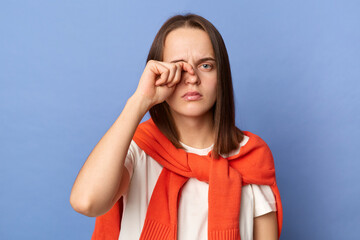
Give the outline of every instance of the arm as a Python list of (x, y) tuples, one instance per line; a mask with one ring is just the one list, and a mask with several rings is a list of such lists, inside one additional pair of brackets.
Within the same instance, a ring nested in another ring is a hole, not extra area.
[(270, 212), (268, 213), (254, 218), (254, 230), (253, 232), (254, 236), (253, 240), (278, 240), (278, 234), (277, 217), (276, 212)]
[(132, 139), (138, 125), (145, 114), (152, 106), (162, 102), (173, 93), (176, 84), (180, 82), (182, 69), (193, 73), (192, 65), (185, 63), (167, 63), (151, 60), (146, 65), (145, 69), (140, 79), (138, 87), (134, 94), (129, 98), (123, 110), (114, 123), (96, 145), (88, 157), (80, 171), (71, 190), (70, 203), (74, 210), (87, 216), (94, 217), (102, 215), (110, 209), (127, 189), (130, 180), (128, 171), (124, 166), (125, 159)]
[(124, 166), (125, 157), (136, 128), (147, 110), (146, 105), (143, 105), (141, 100), (135, 97), (131, 97), (127, 102), (121, 114), (110, 128), (96, 145), (80, 171), (76, 179), (71, 192), (70, 202), (75, 211), (91, 217), (102, 215), (110, 209), (126, 190), (129, 183), (129, 174), (127, 170)]

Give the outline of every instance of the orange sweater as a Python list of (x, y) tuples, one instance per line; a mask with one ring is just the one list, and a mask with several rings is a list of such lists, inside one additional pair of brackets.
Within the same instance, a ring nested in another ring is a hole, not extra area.
[[(248, 142), (240, 148), (240, 153), (226, 158), (212, 159), (211, 152), (206, 156), (201, 156), (175, 148), (169, 140), (164, 136), (151, 119), (139, 124), (133, 139), (141, 149), (164, 167), (159, 177), (151, 197), (140, 239), (177, 239), (177, 209), (182, 187), (189, 178), (193, 177), (209, 183), (208, 240), (240, 240), (239, 230), (241, 187), (247, 184), (269, 185), (274, 193), (277, 207), (278, 233), (280, 238), (282, 226), (282, 206), (279, 191), (276, 183), (274, 163), (272, 154), (266, 143), (258, 136), (247, 131), (243, 131), (249, 138)], [(121, 198), (109, 212), (96, 218), (95, 227), (92, 240), (117, 240), (120, 232), (122, 203)]]

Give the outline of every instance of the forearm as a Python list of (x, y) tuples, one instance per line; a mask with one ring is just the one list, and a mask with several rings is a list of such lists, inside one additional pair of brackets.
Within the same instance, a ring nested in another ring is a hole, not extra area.
[(79, 212), (88, 216), (97, 216), (102, 214), (109, 210), (112, 206), (114, 198), (120, 186), (123, 174), (125, 158), (131, 141), (137, 127), (143, 117), (149, 108), (140, 99), (133, 96), (127, 102), (122, 112), (113, 124), (93, 149), (79, 173), (76, 179), (71, 192), (70, 202), (74, 209)]

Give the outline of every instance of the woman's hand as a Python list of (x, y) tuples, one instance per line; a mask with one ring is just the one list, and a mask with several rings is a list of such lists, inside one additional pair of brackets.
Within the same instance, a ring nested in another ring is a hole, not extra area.
[(139, 97), (148, 104), (148, 109), (155, 105), (164, 101), (173, 93), (175, 89), (177, 84), (181, 81), (181, 77), (182, 71), (186, 71), (190, 73), (190, 74), (194, 74), (194, 71), (191, 65), (185, 62), (170, 63), (153, 60), (149, 60), (140, 79), (137, 89), (133, 96)]

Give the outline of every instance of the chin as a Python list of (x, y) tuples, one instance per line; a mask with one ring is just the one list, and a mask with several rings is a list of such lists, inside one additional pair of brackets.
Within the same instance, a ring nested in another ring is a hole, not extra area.
[(204, 109), (202, 106), (201, 108), (195, 107), (189, 107), (185, 109), (171, 109), (173, 116), (191, 117), (200, 117), (206, 115), (210, 110), (211, 112), (211, 107), (209, 108)]

